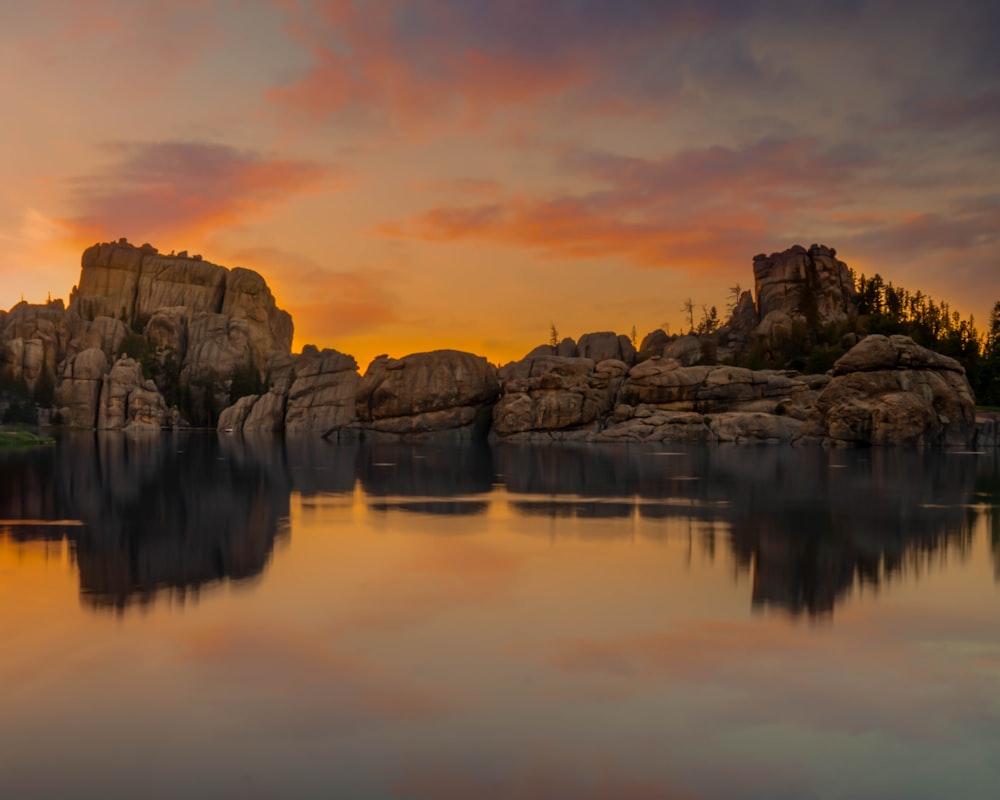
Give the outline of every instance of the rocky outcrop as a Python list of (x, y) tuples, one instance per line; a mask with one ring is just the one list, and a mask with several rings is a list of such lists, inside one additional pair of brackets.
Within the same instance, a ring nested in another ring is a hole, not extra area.
[(796, 245), (782, 252), (769, 255), (760, 254), (754, 257), (753, 266), (757, 310), (759, 319), (763, 319), (772, 311), (780, 311), (792, 318), (800, 317), (816, 323), (844, 320), (857, 312), (857, 295), (852, 274), (845, 263), (836, 259), (836, 250), (815, 243), (809, 249)]
[(599, 441), (697, 441), (750, 442), (790, 442), (797, 436), (820, 389), (829, 379), (825, 376), (805, 376), (785, 371), (762, 370), (758, 371), (726, 366), (682, 366), (677, 360), (654, 357), (633, 367), (621, 388), (613, 414), (594, 438)]
[[(270, 353), (290, 351), (293, 329), (290, 315), (277, 307), (265, 280), (256, 272), (241, 268), (230, 270), (195, 257), (162, 255), (149, 245), (136, 247), (121, 239), (118, 243), (98, 244), (86, 250), (83, 256), (80, 281), (71, 296), (70, 309), (87, 321), (106, 315), (120, 320), (134, 330), (145, 328), (155, 315), (167, 309), (183, 309), (190, 323), (203, 314), (215, 314), (244, 323), (255, 366), (262, 372)], [(193, 323), (190, 330), (192, 346), (198, 343)]]
[(612, 332), (585, 333), (580, 339), (576, 347), (577, 351), (576, 355), (582, 358), (591, 359), (596, 364), (606, 360), (618, 360), (630, 366), (635, 363), (636, 351), (628, 336), (616, 334)]
[(260, 395), (248, 395), (240, 398), (220, 412), (217, 425), (218, 430), (229, 433), (241, 432), (245, 421)]
[(189, 344), (181, 373), (182, 381), (187, 384), (219, 382), (239, 369), (255, 364), (248, 326), (245, 320), (234, 320), (222, 314), (208, 313), (198, 313), (190, 322)]
[(752, 352), (766, 363), (783, 364), (788, 360), (787, 350), (806, 346), (808, 341), (816, 342), (831, 327), (849, 328), (858, 315), (858, 297), (852, 273), (845, 263), (838, 260), (834, 249), (815, 244), (807, 249), (799, 245), (769, 255), (759, 254), (753, 260), (754, 294), (745, 291), (740, 294), (729, 319), (716, 333), (707, 338), (714, 345), (717, 359), (744, 359)]
[(805, 416), (805, 411), (817, 395), (817, 390), (829, 380), (826, 376), (803, 376), (790, 371), (756, 370), (726, 366), (681, 366), (676, 360), (655, 358), (643, 362), (632, 369), (621, 389), (620, 403), (628, 405), (652, 405), (665, 410), (710, 413), (744, 410), (775, 412), (781, 405), (783, 414)]
[(355, 358), (332, 349), (320, 351), (313, 347), (306, 347), (297, 359), (294, 368), (294, 381), (289, 388), (284, 426), (287, 433), (315, 432), (324, 435), (347, 428), (357, 419), (356, 400), (361, 379)]
[(383, 355), (374, 360), (360, 382), (356, 398), (356, 412), (359, 425), (368, 434), (374, 436), (465, 439), (485, 434), (488, 427), (492, 408), (499, 394), (499, 386), (495, 368), (483, 358), (470, 353), (451, 350), (440, 350), (426, 353), (418, 353), (394, 360)]
[(220, 413), (217, 428), (224, 432), (261, 433), (281, 432), (284, 428), (284, 422), (286, 395), (279, 391), (270, 391), (261, 395), (248, 395), (240, 398)]
[(255, 271), (235, 267), (227, 275), (221, 310), (222, 314), (234, 320), (246, 320), (251, 347), (258, 367), (264, 368), (270, 355), (274, 353), (289, 353), (293, 336), (293, 323), (290, 315), (276, 306), (273, 296), (264, 279)]
[(55, 397), (56, 407), (61, 409), (64, 420), (67, 424), (77, 427), (94, 428), (97, 423), (97, 411), (105, 376), (110, 369), (108, 359), (104, 351), (96, 346), (82, 350), (66, 363)]
[(818, 440), (841, 444), (889, 445), (895, 444), (969, 446), (976, 436), (976, 421), (974, 399), (963, 369), (956, 361), (919, 346), (910, 337), (873, 335), (866, 338), (835, 363), (831, 382), (816, 399), (802, 440)]
[(272, 432), (279, 432), (284, 429), (285, 407), (285, 394), (279, 391), (270, 391), (257, 397), (243, 424), (243, 431), (249, 433)]
[(71, 323), (60, 299), (41, 305), (32, 305), (22, 301), (5, 314), (0, 327), (0, 373), (17, 382), (23, 381), (32, 392), (44, 371), (53, 379), (70, 337)]
[(133, 359), (123, 358), (116, 362), (109, 372), (102, 379), (102, 387), (98, 403), (97, 428), (104, 430), (123, 430), (136, 432), (159, 431), (168, 423), (169, 417), (165, 402), (152, 381), (144, 380), (141, 365)]
[(606, 359), (599, 364), (588, 358), (569, 358), (550, 355), (529, 357), (501, 368), (499, 375), (504, 392), (493, 410), (493, 431), (497, 436), (515, 439), (583, 439), (599, 430), (603, 418), (611, 411), (617, 391), (628, 368), (624, 362), (616, 359)]

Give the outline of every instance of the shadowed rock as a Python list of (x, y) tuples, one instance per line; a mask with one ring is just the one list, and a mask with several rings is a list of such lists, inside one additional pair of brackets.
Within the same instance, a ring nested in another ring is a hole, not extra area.
[(398, 359), (381, 356), (373, 361), (360, 382), (356, 398), (357, 419), (362, 429), (371, 435), (467, 439), (486, 435), (493, 405), (499, 394), (499, 385), (495, 368), (482, 357), (461, 351), (441, 350), (414, 354)]

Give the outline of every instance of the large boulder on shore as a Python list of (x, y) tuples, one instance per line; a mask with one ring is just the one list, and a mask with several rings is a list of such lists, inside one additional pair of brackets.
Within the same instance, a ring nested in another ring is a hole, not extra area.
[(446, 438), (465, 439), (485, 435), (488, 429), (492, 408), (499, 394), (499, 385), (495, 368), (482, 357), (470, 353), (451, 350), (440, 350), (431, 352), (412, 354), (399, 359), (380, 356), (372, 362), (359, 384), (355, 405), (359, 426), (368, 433), (377, 436), (421, 438)]
[(957, 361), (922, 347), (906, 336), (870, 335), (836, 362), (831, 383), (819, 394), (803, 434), (804, 440), (819, 439), (838, 444), (887, 445), (895, 444), (969, 446), (976, 436), (976, 420), (974, 398), (963, 368)]
[(65, 422), (75, 427), (93, 428), (96, 424), (98, 405), (103, 385), (103, 377), (110, 369), (107, 357), (104, 351), (97, 347), (91, 347), (81, 351), (67, 361), (59, 384), (55, 394), (56, 407), (65, 410)]
[(602, 419), (612, 409), (617, 391), (628, 368), (624, 362), (616, 359), (604, 359), (597, 365), (592, 359), (540, 355), (526, 358), (503, 367), (499, 372), (504, 393), (493, 411), (493, 432), (499, 437), (512, 439), (581, 439), (599, 430)]
[(307, 346), (301, 355), (295, 357), (294, 380), (288, 392), (285, 422), (285, 430), (289, 433), (313, 432), (325, 435), (352, 425), (357, 417), (356, 400), (361, 380), (354, 357), (334, 350), (325, 349), (321, 351)]

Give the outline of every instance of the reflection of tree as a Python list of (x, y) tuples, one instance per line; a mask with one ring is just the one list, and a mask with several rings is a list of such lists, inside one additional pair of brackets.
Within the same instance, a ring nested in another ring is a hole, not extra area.
[(28, 528), (21, 533), (43, 537), (66, 536), (79, 570), (83, 602), (91, 606), (123, 609), (131, 603), (148, 603), (160, 590), (196, 594), (202, 586), (224, 579), (239, 580), (256, 576), (264, 568), (276, 537), (286, 532), (290, 486), (280, 461), (224, 455), (213, 434), (132, 439), (117, 435), (77, 435), (58, 449), (15, 463), (5, 463), (0, 481), (0, 516), (46, 520), (79, 520), (83, 525), (61, 528)]
[[(974, 457), (935, 451), (798, 449), (783, 447), (675, 447), (673, 456), (656, 447), (540, 445), (457, 446), (351, 443), (333, 445), (320, 440), (188, 434), (135, 440), (118, 435), (73, 437), (58, 447), (0, 460), (0, 518), (82, 521), (77, 527), (11, 527), (9, 535), (24, 539), (70, 540), (86, 604), (120, 608), (148, 601), (162, 590), (193, 594), (216, 581), (248, 579), (263, 571), (277, 538), (286, 533), (290, 494), (349, 493), (359, 481), (373, 510), (394, 509), (425, 514), (470, 516), (486, 512), (495, 481), (504, 485), (516, 513), (551, 518), (678, 520), (688, 525), (689, 553), (698, 549), (712, 560), (726, 542), (739, 574), (752, 574), (753, 604), (809, 614), (828, 614), (856, 585), (877, 587), (902, 575), (918, 575), (938, 568), (943, 559), (967, 554), (981, 509), (986, 508), (997, 577), (1000, 581), (1000, 453)], [(666, 526), (586, 525), (587, 534), (660, 537)]]
[[(969, 551), (976, 513), (967, 507), (975, 481), (975, 461), (937, 451), (796, 449), (780, 447), (745, 448), (720, 446), (680, 448), (674, 457), (646, 448), (532, 447), (506, 444), (497, 446), (497, 462), (508, 489), (519, 494), (512, 507), (530, 514), (625, 517), (635, 512), (645, 519), (684, 519), (690, 523), (691, 546), (696, 539), (710, 558), (714, 556), (718, 534), (725, 530), (739, 572), (752, 572), (754, 605), (774, 605), (797, 613), (826, 614), (857, 584), (876, 587), (903, 574), (919, 574), (930, 570), (949, 553), (963, 554)], [(531, 494), (548, 495), (535, 501)]]

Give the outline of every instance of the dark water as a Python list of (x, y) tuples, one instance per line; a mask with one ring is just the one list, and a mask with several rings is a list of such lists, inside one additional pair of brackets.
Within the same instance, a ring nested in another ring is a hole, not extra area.
[(0, 456), (0, 797), (165, 797), (524, 798), (995, 798), (1000, 780), (1000, 454), (791, 448), (461, 447), (341, 445), (191, 434), (150, 439), (74, 436), (52, 449)]

